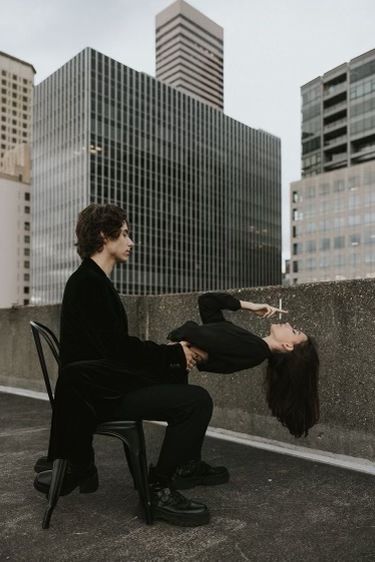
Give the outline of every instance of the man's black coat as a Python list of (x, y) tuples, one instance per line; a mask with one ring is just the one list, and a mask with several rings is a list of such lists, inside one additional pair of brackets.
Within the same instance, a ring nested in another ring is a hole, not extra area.
[(111, 281), (104, 272), (93, 260), (88, 258), (83, 260), (82, 264), (71, 276), (66, 285), (64, 293), (61, 314), (60, 338), (61, 348), (61, 364), (62, 368), (71, 363), (81, 361), (104, 360), (115, 364), (117, 368), (122, 368), (126, 371), (135, 372), (140, 371), (148, 375), (153, 382), (159, 375), (165, 378), (168, 373), (173, 377), (173, 371), (179, 371), (186, 368), (186, 362), (183, 350), (180, 345), (159, 345), (150, 341), (142, 341), (136, 337), (129, 336), (126, 312), (118, 294)]

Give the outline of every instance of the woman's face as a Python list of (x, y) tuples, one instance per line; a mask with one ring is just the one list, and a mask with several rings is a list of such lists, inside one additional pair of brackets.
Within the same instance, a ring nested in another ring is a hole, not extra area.
[(293, 346), (307, 341), (308, 337), (301, 331), (297, 329), (292, 327), (289, 323), (284, 323), (282, 324), (271, 324), (270, 333), (277, 342), (281, 344), (289, 344)]

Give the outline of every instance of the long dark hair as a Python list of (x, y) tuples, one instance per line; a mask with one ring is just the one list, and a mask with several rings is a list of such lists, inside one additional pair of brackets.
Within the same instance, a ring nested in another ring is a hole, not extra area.
[(268, 363), (265, 382), (267, 403), (273, 414), (295, 437), (307, 436), (309, 429), (319, 421), (319, 399), (318, 390), (319, 358), (314, 340), (310, 336), (305, 342), (295, 345), (293, 351), (282, 353), (274, 353)]

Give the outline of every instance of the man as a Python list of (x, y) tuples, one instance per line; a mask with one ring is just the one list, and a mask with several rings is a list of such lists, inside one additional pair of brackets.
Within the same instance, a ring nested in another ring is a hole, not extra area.
[[(171, 345), (161, 345), (129, 336), (125, 309), (109, 277), (116, 263), (127, 262), (134, 245), (129, 234), (129, 226), (124, 211), (117, 206), (92, 204), (80, 213), (76, 229), (78, 252), (83, 261), (79, 268), (71, 275), (65, 288), (61, 313), (60, 339), (61, 351), (61, 368), (56, 386), (50, 450), (52, 459), (64, 458), (70, 461), (61, 494), (66, 495), (79, 486), (82, 491), (89, 492), (97, 490), (98, 480), (92, 445), (92, 437), (98, 422), (116, 418), (162, 420), (168, 423), (158, 462), (150, 471), (150, 485), (154, 517), (178, 525), (200, 525), (209, 522), (209, 511), (204, 504), (190, 501), (174, 489), (190, 488), (197, 484), (218, 484), (228, 481), (228, 471), (223, 467), (211, 467), (201, 460), (201, 447), (212, 412), (212, 401), (206, 390), (200, 387), (186, 384), (186, 372), (195, 366), (195, 358), (186, 341)], [(51, 470), (38, 473), (34, 485), (40, 491), (47, 492), (51, 479)]]

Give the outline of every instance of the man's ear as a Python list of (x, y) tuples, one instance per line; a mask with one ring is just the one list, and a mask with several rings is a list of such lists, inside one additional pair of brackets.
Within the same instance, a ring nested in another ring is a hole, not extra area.
[(294, 345), (290, 343), (282, 343), (281, 345), (284, 352), (289, 352), (293, 351), (294, 347)]

